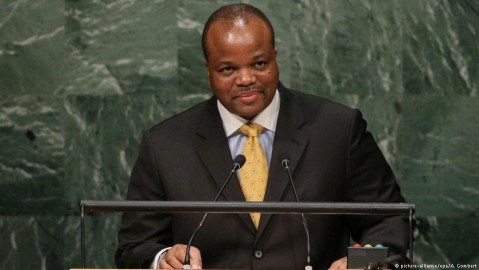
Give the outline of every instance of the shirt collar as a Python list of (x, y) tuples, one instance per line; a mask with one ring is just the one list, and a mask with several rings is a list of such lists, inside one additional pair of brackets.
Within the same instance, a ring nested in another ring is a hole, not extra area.
[(277, 120), (279, 114), (280, 100), (280, 95), (277, 89), (271, 103), (261, 112), (253, 119), (249, 121), (243, 118), (228, 111), (218, 99), (217, 104), (220, 115), (222, 120), (226, 135), (228, 137), (238, 130), (241, 126), (248, 122), (253, 122), (258, 124), (271, 131), (275, 132)]

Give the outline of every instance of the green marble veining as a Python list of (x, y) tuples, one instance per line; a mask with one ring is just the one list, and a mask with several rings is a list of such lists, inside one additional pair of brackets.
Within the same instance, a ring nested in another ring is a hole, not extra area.
[(157, 95), (107, 96), (69, 96), (64, 105), (68, 115), (68, 120), (65, 124), (65, 136), (68, 138), (65, 143), (65, 168), (66, 198), (72, 210), (78, 214), (78, 207), (80, 200), (87, 198), (94, 199), (123, 199), (127, 186), (128, 178), (136, 156), (138, 143), (144, 130), (161, 120), (173, 115), (174, 98), (164, 94)]
[(65, 156), (64, 149), (65, 139), (63, 133), (63, 112), (61, 98), (49, 96), (20, 95), (22, 96), (2, 96), (0, 102), (0, 213), (6, 215), (64, 214), (64, 160)]
[(59, 93), (73, 95), (100, 95), (151, 94), (168, 89), (177, 89), (177, 61), (176, 20), (175, 13), (177, 9), (174, 1), (73, 1), (66, 1), (66, 36), (70, 53), (67, 61), (71, 68), (67, 70), (68, 85)]
[(479, 109), (477, 99), (463, 96), (453, 98), (447, 97), (411, 97), (403, 103), (403, 111), (398, 130), (398, 147), (400, 151), (399, 171), (401, 179), (404, 179), (403, 188), (409, 199), (415, 202), (418, 206), (417, 213), (421, 215), (462, 218), (477, 218), (479, 197), (478, 183), (479, 177), (479, 154), (478, 149), (479, 143), (477, 114)]
[(67, 54), (64, 36), (65, 29), (64, 2), (60, 0), (46, 0), (30, 1), (22, 1), (0, 0), (0, 88), (1, 94), (24, 95), (52, 94), (62, 88), (65, 78), (64, 72), (67, 68), (65, 61)]
[[(228, 0), (0, 0), (0, 259), (0, 269), (66, 269), (80, 266), (80, 236), (79, 201), (83, 199), (124, 199), (129, 174), (136, 156), (138, 142), (145, 129), (211, 96), (204, 66), (200, 40), (203, 24), (209, 14), (222, 4), (237, 2)], [(478, 242), (479, 152), (478, 98), (479, 76), (479, 2), (474, 0), (401, 1), (387, 0), (246, 0), (262, 9), (275, 27), (281, 81), (291, 88), (333, 99), (361, 109), (375, 138), (394, 170), (406, 198), (417, 205), (418, 225), (416, 229), (415, 259), (419, 263), (479, 263), (479, 256), (474, 246)], [(87, 215), (87, 266), (112, 268), (119, 214)]]
[(10, 216), (0, 216), (0, 237), (2, 245), (0, 252), (1, 259), (0, 262), (0, 269), (66, 269), (65, 265), (71, 265), (71, 261), (65, 264), (63, 257), (68, 255), (64, 248), (65, 224), (65, 218), (60, 216), (55, 215), (27, 216), (20, 215), (16, 216), (12, 215)]

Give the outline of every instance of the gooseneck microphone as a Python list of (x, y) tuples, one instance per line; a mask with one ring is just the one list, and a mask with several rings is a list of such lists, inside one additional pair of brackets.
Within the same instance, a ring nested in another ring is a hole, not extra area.
[[(313, 269), (311, 265), (310, 254), (310, 240), (309, 231), (306, 219), (303, 213), (301, 213), (303, 224), (304, 229), (305, 231), (307, 243), (307, 258), (306, 263), (305, 270), (311, 270)], [(297, 202), (300, 202), (296, 190), (291, 174), (289, 167), (290, 162), (288, 158), (282, 158), (281, 163), (286, 170), (289, 178), (290, 182), (295, 198)]]
[[(214, 199), (215, 203), (218, 200), (219, 196), (220, 196), (227, 185), (227, 184), (235, 172), (243, 166), (246, 160), (245, 156), (241, 154), (235, 157), (233, 161), (233, 166), (231, 171), (227, 178)], [(208, 215), (208, 213), (205, 213), (202, 218), (200, 222), (191, 236), (189, 240), (187, 245), (184, 263), (183, 269), (190, 269), (191, 265), (190, 264), (190, 251), (192, 242), (198, 232), (202, 226)]]

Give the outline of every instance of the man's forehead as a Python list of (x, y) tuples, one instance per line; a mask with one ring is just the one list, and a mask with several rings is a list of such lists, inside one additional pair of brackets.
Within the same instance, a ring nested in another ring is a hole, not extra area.
[(231, 19), (225, 20), (219, 20), (212, 23), (210, 28), (209, 31), (213, 30), (213, 29), (225, 32), (230, 31), (234, 28), (242, 29), (247, 27), (250, 26), (259, 27), (257, 26), (261, 24), (265, 26), (267, 25), (262, 21), (260, 19), (254, 18), (236, 17), (238, 18), (236, 18), (232, 20)]

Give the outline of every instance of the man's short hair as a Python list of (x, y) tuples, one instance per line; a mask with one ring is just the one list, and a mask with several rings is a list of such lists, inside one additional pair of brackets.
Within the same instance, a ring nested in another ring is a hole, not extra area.
[(256, 7), (242, 3), (237, 4), (233, 4), (224, 6), (220, 8), (213, 12), (206, 22), (203, 30), (202, 37), (202, 45), (203, 53), (206, 60), (208, 56), (206, 45), (206, 41), (209, 29), (213, 23), (220, 21), (227, 25), (229, 24), (233, 25), (234, 22), (239, 19), (243, 19), (247, 24), (250, 19), (257, 18), (264, 22), (267, 26), (271, 33), (271, 41), (274, 48), (275, 46), (275, 39), (274, 30), (271, 23), (264, 13)]

